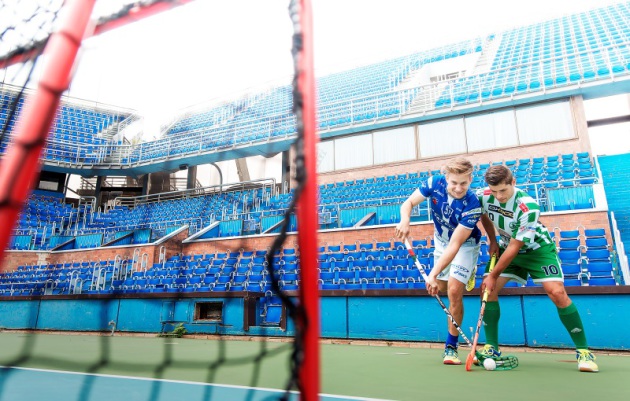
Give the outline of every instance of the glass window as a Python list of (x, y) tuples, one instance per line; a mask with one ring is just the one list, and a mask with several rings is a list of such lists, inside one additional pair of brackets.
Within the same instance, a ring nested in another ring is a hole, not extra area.
[(373, 133), (374, 153), (374, 164), (384, 164), (392, 162), (401, 161), (412, 160), (416, 158), (415, 145), (414, 130), (413, 126), (399, 128), (375, 132)]
[(335, 169), (337, 170), (360, 167), (373, 165), (372, 138), (372, 133), (360, 135), (352, 136), (335, 140), (334, 152), (335, 154)]
[(462, 153), (466, 153), (466, 142), (463, 117), (434, 123), (420, 124), (418, 134), (419, 138), (420, 156), (423, 158)]

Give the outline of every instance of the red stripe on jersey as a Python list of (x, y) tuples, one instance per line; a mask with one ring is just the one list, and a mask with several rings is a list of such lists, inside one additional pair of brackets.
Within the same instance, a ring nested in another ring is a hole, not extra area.
[(523, 212), (528, 212), (529, 210), (529, 209), (526, 204), (522, 203), (521, 204), (520, 202), (519, 207)]
[(489, 189), (485, 189), (483, 193), (485, 195), (491, 195), (492, 191)]

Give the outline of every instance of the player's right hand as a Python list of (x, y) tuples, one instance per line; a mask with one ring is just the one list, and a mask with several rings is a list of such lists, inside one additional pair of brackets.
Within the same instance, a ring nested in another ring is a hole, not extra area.
[(432, 275), (428, 275), (427, 279), (425, 284), (428, 292), (431, 296), (434, 296), (438, 294), (439, 290), (437, 280)]
[(408, 223), (401, 221), (395, 228), (395, 237), (400, 239), (404, 239), (408, 236), (410, 229), (409, 223)]
[(494, 278), (491, 274), (487, 274), (484, 278), (480, 287), (482, 295), (484, 291), (488, 291), (489, 294), (493, 292), (496, 284), (496, 278)]
[(497, 242), (495, 241), (494, 241), (490, 243), (488, 249), (488, 254), (491, 255), (495, 254), (498, 258), (499, 252), (499, 247)]

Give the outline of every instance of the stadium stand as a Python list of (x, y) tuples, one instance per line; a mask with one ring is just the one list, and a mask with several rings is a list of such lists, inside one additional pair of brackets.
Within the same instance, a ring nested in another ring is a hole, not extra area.
[(630, 177), (630, 163), (626, 153), (625, 155), (603, 156), (599, 157), (598, 161), (604, 181), (604, 186), (610, 211), (614, 213), (617, 226), (620, 232), (623, 243), (624, 249), (630, 249), (630, 194), (627, 184)]
[[(22, 236), (11, 245), (15, 249), (50, 249), (60, 244), (54, 237), (66, 238), (79, 235), (95, 235), (90, 241), (80, 240), (76, 248), (97, 247), (107, 243), (113, 245), (149, 243), (188, 223), (192, 235), (218, 221), (218, 227), (203, 237), (229, 237), (260, 234), (276, 226), (281, 220), (293, 193), (272, 195), (270, 187), (260, 189), (228, 191), (213, 193), (208, 189), (199, 189), (133, 198), (124, 198), (119, 205), (101, 212), (90, 201), (75, 208), (55, 200), (44, 201), (33, 196), (22, 215), (16, 234)], [(400, 217), (399, 204), (419, 186), (419, 182), (437, 171), (423, 172), (375, 177), (326, 184), (319, 187), (320, 196), (319, 217), (322, 228), (330, 229), (398, 223)], [(534, 163), (529, 159), (501, 161), (513, 170), (519, 186), (540, 202), (544, 211), (563, 211), (581, 209), (591, 209), (595, 206), (592, 183), (598, 180), (593, 169), (589, 168), (588, 180), (579, 175), (577, 155), (565, 154), (557, 156), (536, 157)], [(484, 187), (483, 176), (490, 164), (482, 163), (475, 166), (472, 189)], [(413, 221), (429, 221), (429, 205), (425, 202), (415, 208), (412, 215)], [(556, 173), (556, 157), (568, 162), (562, 180)], [(583, 152), (581, 156), (582, 164), (592, 165), (590, 156)], [(28, 245), (28, 235), (32, 236)]]
[[(16, 271), (0, 273), (0, 294), (12, 296), (129, 293), (239, 291), (269, 291), (269, 280), (264, 257), (266, 250), (208, 254), (176, 255), (150, 266), (144, 266), (137, 256), (128, 260), (117, 258), (113, 260), (77, 262), (53, 265), (20, 266)], [(330, 245), (321, 248), (319, 254), (320, 265), (319, 274), (320, 289), (340, 289), (381, 290), (424, 288), (424, 283), (403, 245), (398, 242), (379, 242), (373, 243)], [(557, 231), (559, 256), (567, 286), (619, 285), (620, 274), (603, 228), (589, 229), (578, 227), (574, 230)], [(294, 248), (286, 248), (273, 259), (279, 267), (277, 273), (283, 290), (292, 291), (299, 289), (299, 255)], [(413, 245), (421, 263), (430, 271), (433, 264), (433, 248), (427, 240), (416, 240)], [(489, 256), (487, 246), (482, 245), (478, 262), (477, 281), (482, 279)], [(526, 286), (535, 286), (530, 280)]]
[[(581, 85), (604, 85), (628, 74), (630, 68), (629, 31), (630, 7), (623, 3), (522, 27), (322, 77), (318, 81), (319, 129), (333, 137), (347, 128), (371, 130), (375, 123), (389, 122), (394, 125), (413, 115), (443, 116), (458, 107), (481, 106), (488, 100), (511, 101), (516, 97), (556, 90), (563, 96)], [(74, 207), (59, 199), (32, 195), (23, 211), (10, 247), (15, 251), (44, 250), (81, 250), (153, 243), (187, 225), (191, 236), (203, 241), (275, 233), (294, 195), (291, 189), (281, 193), (267, 186), (216, 191), (204, 188), (166, 194), (122, 198), (102, 209), (85, 197)], [(140, 118), (130, 112), (101, 110), (66, 98), (51, 131), (43, 159), (46, 166), (68, 166), (74, 171), (96, 167), (151, 165), (189, 155), (215, 152), (293, 138), (295, 134), (291, 86), (280, 85), (228, 100), (184, 110), (163, 130), (161, 139), (131, 145), (119, 133)], [(259, 291), (266, 294), (262, 301), (264, 324), (278, 324), (279, 302), (268, 294), (270, 286), (263, 249), (209, 254), (175, 255), (148, 266), (138, 257), (44, 265), (20, 266), (17, 270), (0, 273), (0, 293), (9, 296), (183, 292)], [(610, 209), (619, 213), (622, 233), (629, 230), (623, 193), (628, 167), (617, 158), (597, 157), (571, 146), (564, 153), (531, 155), (504, 160), (498, 151), (474, 166), (472, 189), (485, 187), (484, 174), (491, 165), (504, 164), (513, 171), (518, 186), (538, 201), (543, 211), (561, 214), (598, 210), (594, 187), (604, 182)], [(399, 204), (417, 188), (421, 180), (439, 173), (437, 162), (421, 171), (340, 180), (319, 185), (319, 221), (321, 229), (335, 231), (395, 224), (400, 220)], [(425, 288), (402, 244), (380, 240), (325, 245), (319, 252), (319, 283), (322, 290), (380, 290)], [(614, 243), (609, 243), (605, 227), (587, 230), (577, 226), (575, 230), (553, 231), (568, 286), (615, 285), (622, 282)], [(276, 257), (281, 288), (290, 291), (299, 289), (299, 253), (289, 247)], [(8, 113), (16, 97), (15, 88), (2, 85), (0, 123), (7, 126), (9, 134), (0, 145), (0, 156), (4, 153), (16, 119)], [(416, 240), (413, 245), (422, 264), (430, 271), (433, 262), (431, 240)], [(430, 221), (430, 207), (426, 201), (411, 212), (413, 222)], [(476, 280), (480, 282), (489, 255), (483, 243)], [(468, 65), (456, 73), (445, 70), (446, 61)], [(289, 231), (297, 231), (297, 219), (290, 215)], [(25, 100), (19, 99), (18, 112)]]
[[(479, 103), (491, 99), (509, 100), (516, 96), (556, 89), (570, 90), (586, 83), (596, 82), (607, 83), (627, 74), (630, 56), (626, 43), (630, 34), (627, 29), (630, 13), (626, 3), (621, 3), (477, 38), (319, 78), (319, 127), (324, 130), (337, 130), (348, 126), (440, 111), (440, 109)], [(65, 103), (58, 119), (44, 159), (49, 164), (71, 163), (74, 167), (89, 166), (133, 165), (159, 162), (172, 157), (226, 150), (274, 140), (292, 138), (295, 134), (295, 120), (292, 114), (291, 91), (289, 85), (282, 85), (200, 108), (184, 110), (177, 119), (164, 130), (162, 138), (133, 145), (121, 139), (113, 140), (112, 134), (120, 126), (128, 126), (140, 117), (126, 113), (111, 113)], [(441, 74), (445, 61), (463, 60), (457, 75)], [(13, 91), (3, 86), (3, 113), (14, 96)], [(580, 177), (586, 180), (593, 175), (592, 171), (578, 163)], [(7, 118), (7, 114), (1, 114), (0, 122)]]
[[(111, 150), (112, 140), (118, 123), (127, 117), (127, 114), (76, 104), (68, 100), (62, 104), (50, 132), (47, 146), (43, 156), (44, 162), (57, 165), (62, 164), (71, 164), (78, 167), (103, 163)], [(0, 155), (4, 153), (14, 127), (16, 114), (12, 116), (10, 111), (16, 101), (18, 103), (15, 109), (19, 114), (25, 101), (24, 97), (18, 99), (16, 89), (2, 83), (0, 91), (0, 126), (7, 126), (9, 134), (0, 144)]]

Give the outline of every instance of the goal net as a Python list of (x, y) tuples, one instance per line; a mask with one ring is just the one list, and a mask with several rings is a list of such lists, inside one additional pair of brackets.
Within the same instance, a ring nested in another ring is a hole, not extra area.
[[(83, 39), (191, 2), (190, 0), (150, 1), (128, 1), (53, 0), (32, 2), (5, 0), (0, 5), (0, 66), (3, 76), (1, 89), (0, 144), (0, 261), (14, 235), (13, 228), (39, 175), (43, 158), (60, 166), (93, 166), (114, 161), (124, 168), (133, 169), (162, 156), (163, 144), (123, 145), (121, 151), (113, 150), (115, 143), (104, 145), (83, 139), (80, 135), (84, 122), (78, 120), (69, 131), (57, 129), (58, 120), (65, 111), (60, 100), (69, 87)], [(197, 133), (199, 149), (190, 149), (190, 138), (184, 142), (185, 134), (168, 140), (168, 157), (187, 156), (193, 152), (273, 140), (294, 137), (295, 190), (277, 232), (277, 237), (267, 255), (266, 269), (271, 293), (280, 298), (294, 327), (295, 335), (288, 353), (290, 370), (278, 396), (283, 399), (295, 398), (290, 391), (297, 390), (303, 400), (316, 400), (319, 390), (319, 359), (318, 346), (319, 324), (317, 274), (317, 199), (315, 111), (315, 89), (312, 52), (312, 27), (309, 1), (291, 1), (288, 13), (294, 28), (292, 53), (295, 73), (290, 89), (292, 115), (259, 116), (260, 122), (251, 125), (249, 134), (227, 136), (225, 126), (244, 103), (235, 102), (210, 117), (217, 123), (213, 135)], [(296, 216), (301, 267), (299, 288), (287, 295), (279, 281), (277, 253), (287, 239), (287, 232), (296, 229), (291, 216)], [(252, 389), (262, 386), (260, 368), (266, 358), (283, 351), (282, 346), (272, 351), (262, 342), (257, 352), (245, 358), (227, 355), (221, 351), (206, 365), (207, 381), (212, 383), (217, 368), (228, 365), (254, 365), (247, 399), (252, 399)], [(100, 362), (87, 367), (88, 374), (99, 374), (112, 368), (111, 338), (103, 336), (96, 351)], [(20, 368), (30, 360), (36, 359), (37, 337), (29, 337), (23, 344), (17, 356), (3, 361), (4, 366)], [(106, 311), (119, 297), (115, 294), (103, 294), (99, 299), (106, 299), (99, 327), (112, 327), (112, 334), (117, 327)], [(168, 342), (163, 345), (164, 359), (153, 365), (154, 378), (164, 379), (164, 370), (173, 362)], [(79, 399), (89, 401), (95, 392), (91, 386), (95, 379), (88, 377), (82, 382)], [(34, 294), (33, 281), (11, 286), (11, 294)], [(49, 265), (36, 276), (29, 273), (28, 280), (51, 276), (56, 266)], [(160, 399), (160, 385), (153, 385), (148, 399)], [(210, 306), (194, 312), (210, 316), (219, 312)], [(78, 270), (70, 273), (70, 283), (84, 280)], [(72, 363), (70, 358), (49, 361), (61, 367)], [(50, 135), (61, 135), (56, 143), (64, 143), (62, 148), (51, 145)], [(133, 120), (117, 121), (118, 127), (132, 124)], [(267, 153), (277, 151), (271, 143), (257, 147), (268, 146)], [(43, 295), (50, 279), (40, 283)], [(280, 88), (277, 95), (286, 95), (287, 88)], [(240, 302), (228, 298), (225, 304)], [(211, 390), (204, 399), (219, 399), (210, 397)]]

